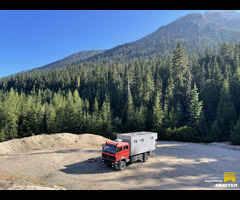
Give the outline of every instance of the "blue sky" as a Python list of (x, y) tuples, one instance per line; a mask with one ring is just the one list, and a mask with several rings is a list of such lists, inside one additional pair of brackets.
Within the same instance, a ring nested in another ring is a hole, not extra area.
[(21, 71), (43, 66), (50, 63), (63, 58), (72, 54), (83, 50), (104, 49), (109, 49), (121, 44), (135, 41), (151, 33), (160, 27), (169, 23), (183, 15), (196, 12), (203, 13), (207, 11), (203, 10), (115, 10), (12, 10), (0, 10), (0, 77), (7, 76)]

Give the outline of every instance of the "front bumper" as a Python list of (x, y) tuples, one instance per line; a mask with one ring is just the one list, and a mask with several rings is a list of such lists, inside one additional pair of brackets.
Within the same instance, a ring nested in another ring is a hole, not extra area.
[(117, 164), (119, 163), (117, 162), (105, 159), (103, 159), (101, 160), (102, 164), (106, 164), (116, 168)]

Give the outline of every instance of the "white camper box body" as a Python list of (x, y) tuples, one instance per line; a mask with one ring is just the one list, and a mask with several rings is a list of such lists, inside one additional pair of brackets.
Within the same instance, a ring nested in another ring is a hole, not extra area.
[(135, 133), (131, 133), (119, 134), (117, 135), (117, 139), (122, 139), (123, 142), (128, 142), (130, 145), (130, 156), (132, 156), (143, 153), (148, 152), (155, 150), (156, 146), (157, 133), (149, 132), (133, 132)]

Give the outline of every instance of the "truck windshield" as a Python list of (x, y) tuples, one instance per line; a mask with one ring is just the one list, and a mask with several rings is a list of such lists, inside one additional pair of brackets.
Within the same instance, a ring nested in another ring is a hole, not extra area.
[(103, 149), (104, 152), (109, 152), (107, 153), (115, 154), (116, 150), (116, 146), (112, 146), (112, 145), (105, 144), (104, 148)]

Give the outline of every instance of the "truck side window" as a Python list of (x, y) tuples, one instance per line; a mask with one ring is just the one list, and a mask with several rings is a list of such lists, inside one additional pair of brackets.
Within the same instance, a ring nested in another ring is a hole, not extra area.
[(128, 149), (128, 145), (126, 145), (125, 147), (124, 145), (124, 150), (127, 150)]
[(118, 147), (117, 152), (118, 152), (122, 151), (122, 147)]

